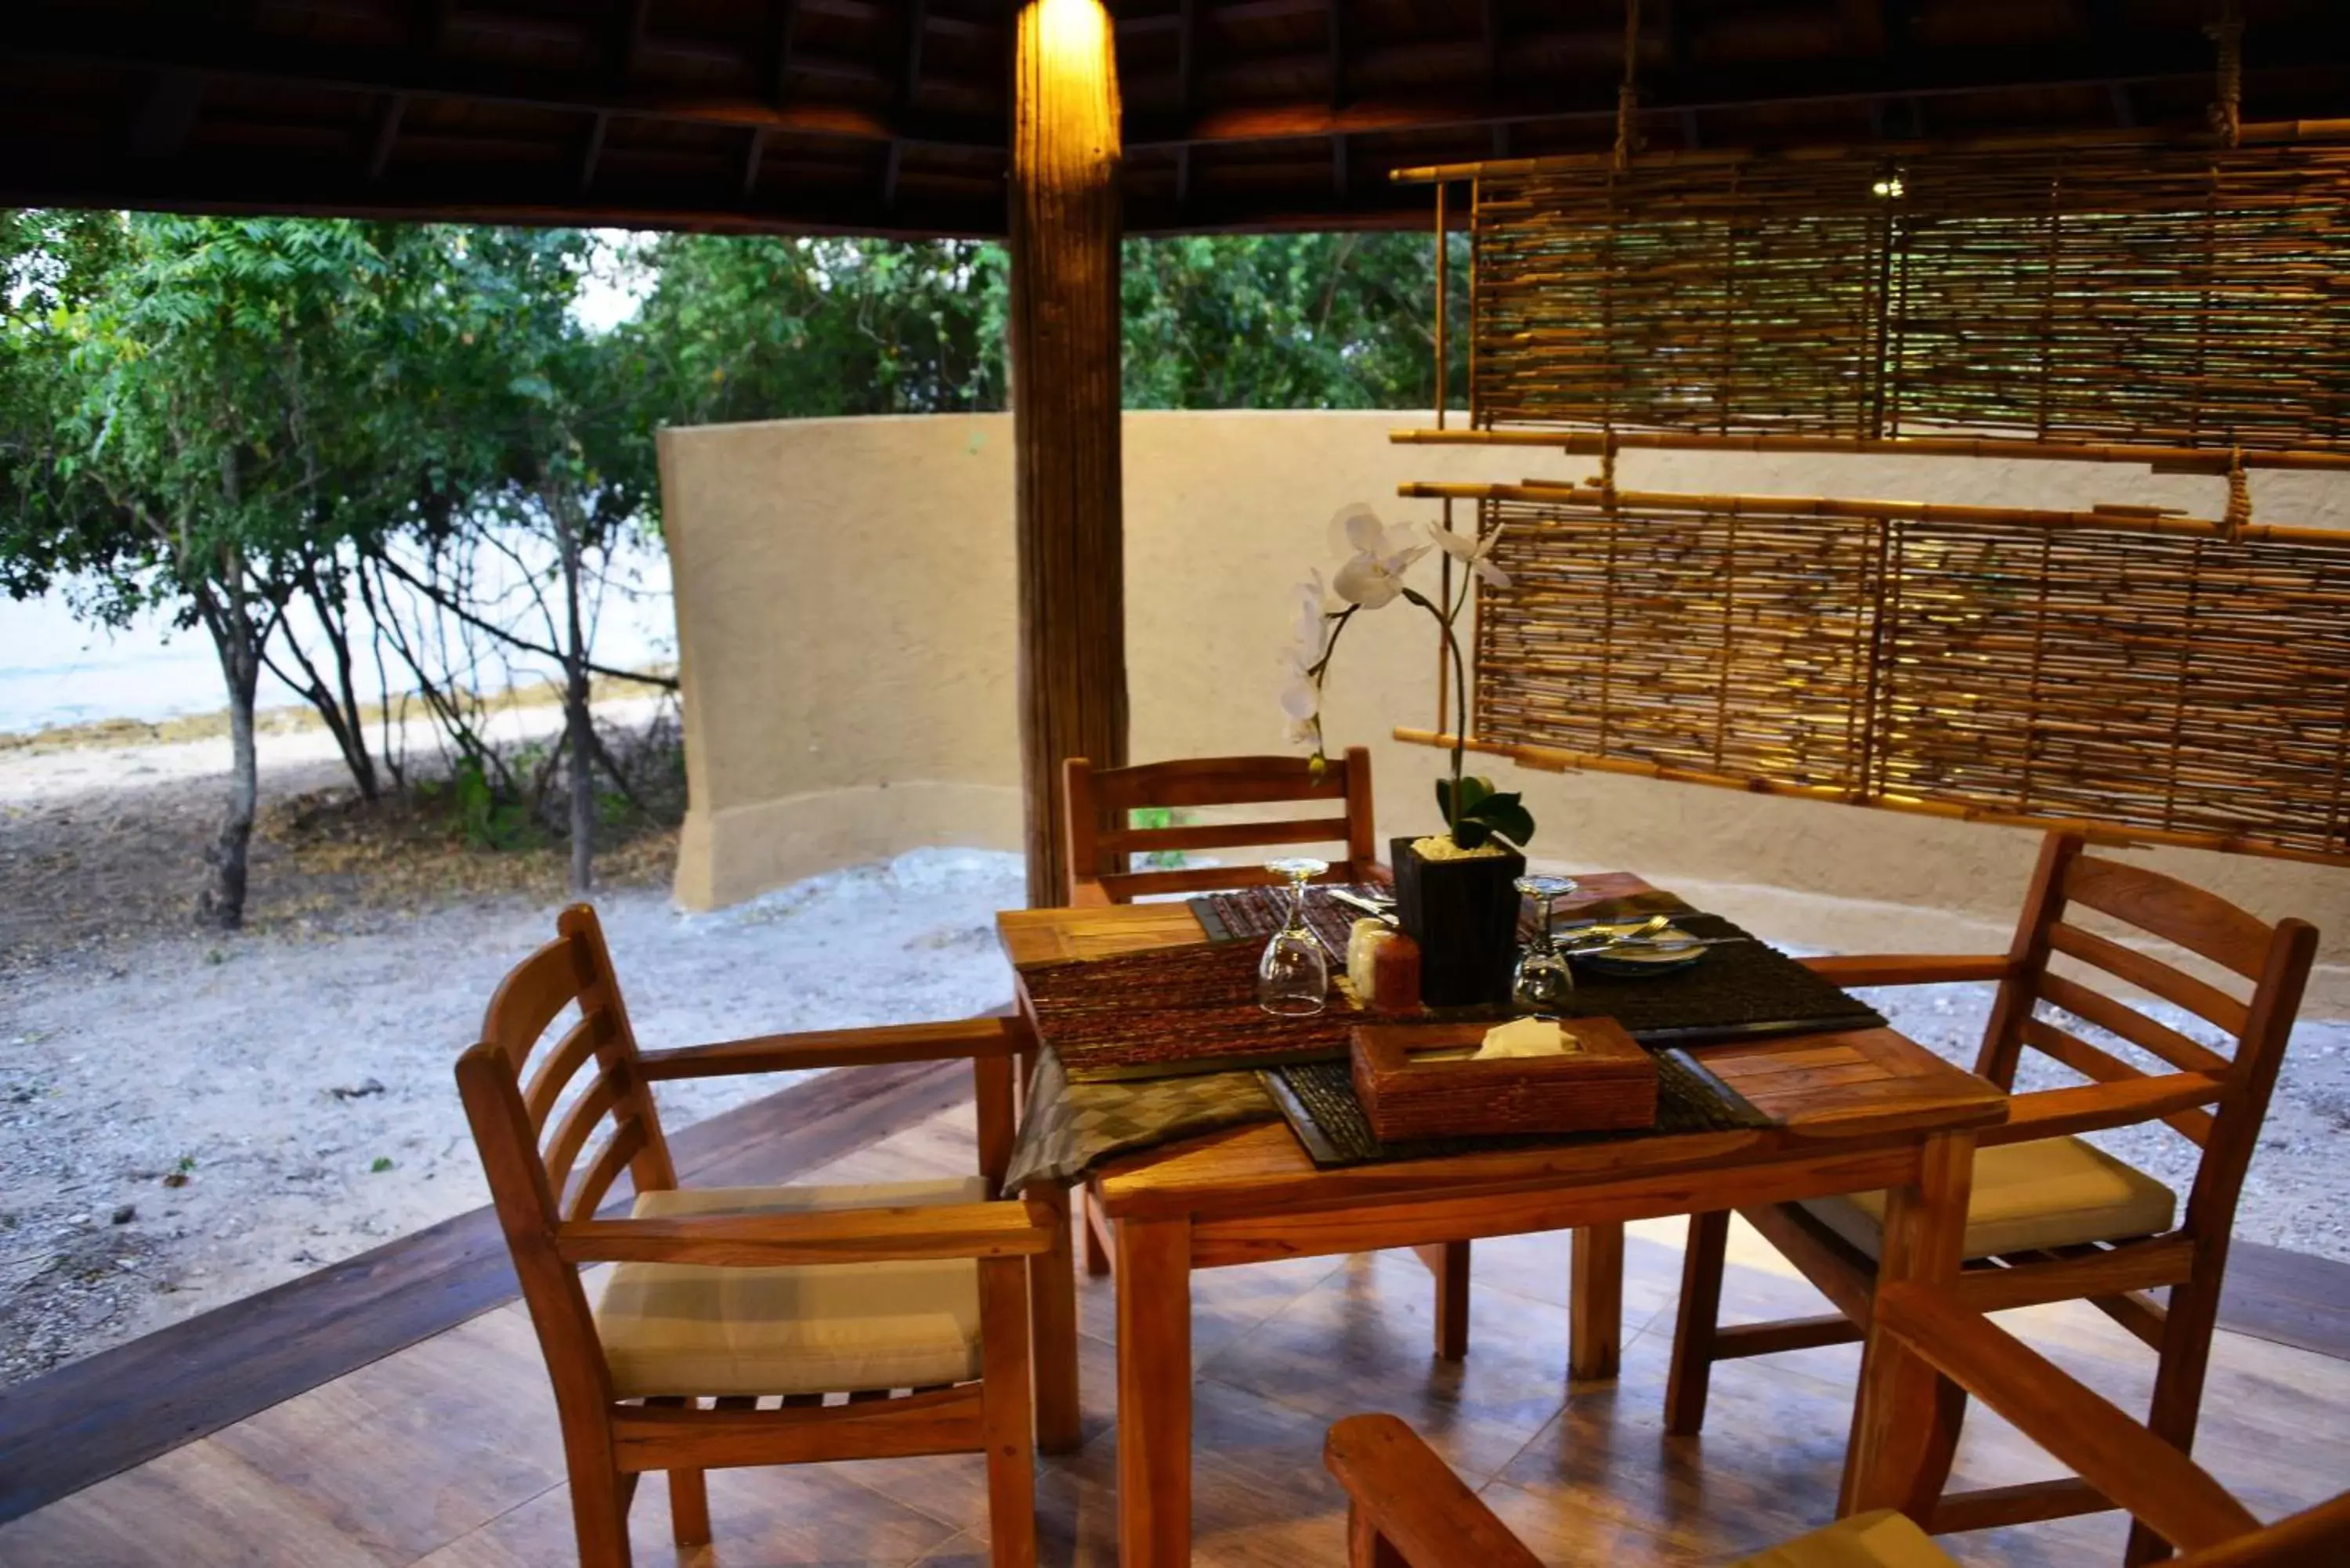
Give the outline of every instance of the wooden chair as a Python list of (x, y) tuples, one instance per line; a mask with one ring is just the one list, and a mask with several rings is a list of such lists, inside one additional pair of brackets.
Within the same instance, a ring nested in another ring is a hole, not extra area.
[[(2188, 1458), (1990, 1322), (1946, 1296), (1902, 1283), (1884, 1292), (1876, 1306), (1880, 1324), (2137, 1517), (2138, 1529), (2186, 1550), (2178, 1568), (2329, 1568), (2350, 1561), (2350, 1492), (2266, 1528)], [(1390, 1415), (1364, 1415), (1340, 1421), (1326, 1437), (1326, 1461), (1349, 1495), (1348, 1560), (1355, 1568), (1539, 1568), (1539, 1562), (1404, 1422)], [(1735, 1568), (1957, 1568), (1916, 1523), (1899, 1512), (1878, 1511), (1850, 1517), (1746, 1559)]]
[[(2270, 926), (2218, 897), (2153, 871), (2085, 854), (2079, 836), (2049, 836), (2010, 951), (2004, 958), (1825, 958), (1810, 966), (1841, 984), (1863, 986), (1995, 980), (2000, 984), (1975, 1071), (2011, 1091), (2023, 1048), (2038, 1049), (2090, 1083), (2016, 1096), (2008, 1122), (1980, 1138), (1959, 1301), (1981, 1313), (2073, 1298), (2090, 1300), (2160, 1353), (2149, 1428), (2182, 1452), (2191, 1448), (2235, 1210), (2315, 950), (2315, 929), (2295, 919)], [(1699, 1431), (1714, 1361), (1859, 1339), (1872, 1316), (1883, 1193), (1739, 1210), (1837, 1307), (1830, 1317), (1724, 1327), (1717, 1324), (1729, 1214), (1692, 1217), (1668, 1399), (1668, 1430)], [(1929, 1521), (1936, 1532), (1978, 1529), (2117, 1507), (2123, 1501), (2088, 1476), (1944, 1497)], [(2169, 1189), (2074, 1136), (2160, 1118), (2203, 1148), (2182, 1216)], [(2231, 1055), (2213, 1052), (2094, 986), (2050, 968), (2055, 954), (2197, 1014), (2234, 1038)], [(2068, 919), (2076, 905), (2189, 950), (2252, 982), (2248, 1001)], [(2150, 1074), (2039, 1013), (2043, 1003), (2110, 1033), (2171, 1069)], [(2132, 1563), (2147, 1561), (2158, 1544), (2142, 1527), (2133, 1535)], [(1956, 1410), (1941, 1440), (1956, 1442)], [(2147, 1293), (2168, 1286), (2167, 1305)]]
[[(1097, 771), (1084, 757), (1065, 762), (1065, 836), (1069, 880), (1062, 901), (1070, 906), (1131, 902), (1137, 896), (1281, 884), (1285, 879), (1257, 864), (1133, 871), (1130, 857), (1135, 854), (1268, 846), (1343, 846), (1324, 882), (1388, 881), (1375, 852), (1370, 763), (1367, 749), (1357, 747), (1328, 762), (1318, 778), (1306, 759), (1282, 755), (1187, 759)], [(1283, 820), (1141, 827), (1132, 826), (1132, 813), (1142, 810), (1327, 800), (1343, 803), (1343, 815)]]
[[(1035, 1559), (1026, 1262), (1051, 1251), (1054, 1227), (1044, 1210), (991, 1199), (1010, 1154), (1015, 1023), (997, 1019), (766, 1037), (662, 1052), (639, 1051), (594, 912), (582, 904), (561, 913), (557, 937), (511, 971), (489, 1002), (482, 1040), (459, 1059), (455, 1076), (556, 1395), (583, 1568), (627, 1568), (629, 1507), (641, 1472), (668, 1470), (675, 1540), (683, 1547), (710, 1540), (705, 1469), (955, 1452), (985, 1453), (994, 1561), (1024, 1568)], [(971, 1178), (874, 1186), (680, 1189), (650, 1088), (661, 1080), (969, 1057), (977, 1078), (982, 1173)], [(620, 1265), (591, 1309), (578, 1265), (610, 1262)], [(596, 1217), (624, 1171), (634, 1187), (629, 1218)], [(578, 1020), (541, 1049), (541, 1037), (575, 1003)]]
[[(1188, 759), (1097, 770), (1084, 757), (1065, 762), (1065, 835), (1069, 880), (1063, 896), (1068, 907), (1128, 903), (1139, 896), (1282, 884), (1286, 879), (1257, 864), (1133, 871), (1132, 855), (1234, 847), (1345, 846), (1319, 882), (1389, 884), (1390, 871), (1377, 858), (1370, 761), (1367, 748), (1352, 747), (1315, 776), (1307, 759), (1279, 755)], [(1437, 1355), (1455, 1361), (1466, 1355), (1471, 1250), (1468, 1242), (1432, 1244), (1419, 1251), (1438, 1281)], [(1136, 827), (1130, 824), (1137, 810), (1336, 799), (1345, 815), (1274, 821)], [(1106, 1221), (1088, 1197), (1079, 1203), (1087, 1269), (1096, 1277), (1110, 1272), (1112, 1252)]]

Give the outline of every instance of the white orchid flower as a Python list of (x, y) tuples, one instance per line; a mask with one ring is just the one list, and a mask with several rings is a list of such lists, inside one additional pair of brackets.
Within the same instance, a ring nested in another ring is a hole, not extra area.
[(1367, 506), (1357, 505), (1342, 511), (1337, 519), (1356, 554), (1336, 571), (1332, 587), (1339, 597), (1368, 610), (1380, 607), (1395, 599), (1404, 588), (1404, 574), (1430, 547), (1420, 528), (1411, 524), (1384, 524)]
[(1315, 571), (1295, 587), (1292, 644), (1286, 656), (1298, 671), (1307, 670), (1321, 660), (1326, 647), (1326, 592), (1320, 572)]
[(1320, 693), (1315, 680), (1301, 672), (1284, 684), (1279, 700), (1284, 715), (1295, 723), (1311, 722), (1318, 712)]
[(1496, 588), (1508, 588), (1513, 582), (1508, 574), (1489, 558), (1503, 531), (1502, 526), (1496, 526), (1492, 532), (1480, 536), (1457, 533), (1448, 530), (1430, 530), (1430, 538), (1450, 556), (1471, 569), (1481, 582)]
[(1320, 745), (1320, 727), (1317, 718), (1290, 720), (1285, 730), (1285, 742), (1292, 745)]

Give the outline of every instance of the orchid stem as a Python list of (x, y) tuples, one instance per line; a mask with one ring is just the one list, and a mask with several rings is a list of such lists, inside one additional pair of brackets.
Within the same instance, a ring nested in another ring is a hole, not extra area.
[[(1449, 651), (1454, 677), (1457, 710), (1453, 745), (1451, 749), (1451, 787), (1445, 804), (1448, 832), (1459, 845), (1459, 815), (1464, 769), (1467, 708), (1466, 673), (1453, 624), (1459, 606), (1449, 613), (1414, 589), (1403, 588), (1402, 597), (1428, 611), (1438, 621)], [(1460, 601), (1465, 605), (1469, 585), (1464, 581)]]

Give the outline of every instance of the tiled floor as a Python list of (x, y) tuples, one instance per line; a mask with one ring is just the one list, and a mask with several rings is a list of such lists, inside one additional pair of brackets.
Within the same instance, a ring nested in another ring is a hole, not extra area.
[[(1733, 1364), (1717, 1369), (1709, 1428), (1700, 1439), (1665, 1438), (1660, 1417), (1682, 1225), (1636, 1226), (1628, 1253), (1624, 1375), (1612, 1385), (1570, 1385), (1565, 1376), (1567, 1241), (1555, 1234), (1479, 1244), (1470, 1357), (1458, 1366), (1432, 1361), (1430, 1278), (1409, 1253), (1308, 1260), (1211, 1272), (1197, 1277), (1197, 1555), (1201, 1562), (1295, 1568), (1343, 1560), (1343, 1501), (1319, 1460), (1328, 1423), (1356, 1410), (1391, 1409), (1417, 1427), (1546, 1561), (1608, 1567), (1721, 1563), (1831, 1517), (1858, 1352), (1850, 1346)], [(511, 1304), (0, 1529), (5, 1568), (541, 1568), (571, 1561), (570, 1521), (551, 1400), (525, 1314)], [(649, 1479), (633, 1514), (638, 1563), (646, 1568), (984, 1562), (986, 1524), (980, 1461), (956, 1458), (713, 1473), (714, 1546), (681, 1555), (669, 1544), (665, 1489)], [(2266, 1518), (2350, 1487), (2350, 1364), (2226, 1334), (2220, 1336), (2198, 1456)], [(1115, 1561), (1114, 1312), (1107, 1282), (1081, 1285), (1087, 1445), (1042, 1467), (1038, 1497), (1047, 1563)], [(2093, 1309), (2061, 1307), (2004, 1319), (2092, 1385), (2135, 1406), (2148, 1388), (2152, 1356)], [(2117, 1563), (2123, 1527), (2109, 1516), (1947, 1542), (1969, 1563)], [(839, 1162), (824, 1179), (874, 1179), (968, 1168), (967, 1112), (957, 1112)], [(1731, 1318), (1822, 1311), (1817, 1299), (1760, 1242), (1737, 1235), (1724, 1307)], [(1995, 1418), (1975, 1410), (1959, 1459), (1961, 1483), (1999, 1485), (2054, 1469)]]

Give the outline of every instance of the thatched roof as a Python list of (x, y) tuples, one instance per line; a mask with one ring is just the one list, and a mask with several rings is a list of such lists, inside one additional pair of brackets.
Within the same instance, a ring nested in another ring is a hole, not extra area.
[[(0, 202), (878, 233), (982, 234), (1003, 232), (1011, 0), (17, 0), (0, 33)], [(1604, 147), (1612, 141), (1624, 21), (1620, 0), (1113, 0), (1125, 114), (1128, 226), (1136, 233), (1417, 222), (1428, 192), (1390, 187), (1386, 171), (1402, 165)], [(1638, 69), (1643, 135), (1657, 148), (2199, 122), (2214, 92), (2213, 0), (1645, 0)], [(2350, 5), (2342, 0), (2247, 0), (2244, 113), (2270, 120), (2350, 113)]]

